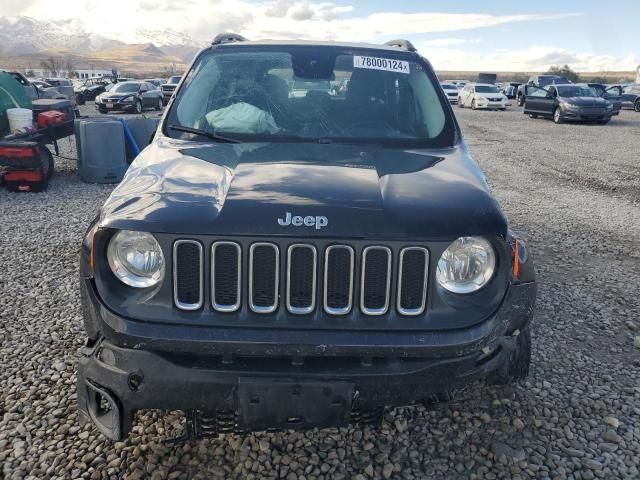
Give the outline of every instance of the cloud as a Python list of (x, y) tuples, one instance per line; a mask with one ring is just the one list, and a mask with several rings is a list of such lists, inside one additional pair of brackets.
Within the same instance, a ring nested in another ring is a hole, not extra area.
[(477, 38), (470, 39), (458, 38), (439, 38), (421, 42), (421, 45), (431, 47), (444, 47), (458, 45), (465, 45), (481, 43), (483, 39)]
[(20, 15), (28, 11), (32, 6), (38, 2), (38, 0), (0, 0), (0, 16), (15, 16)]
[(635, 55), (629, 55), (625, 57), (619, 57), (576, 52), (561, 48), (550, 46), (533, 46), (524, 50), (505, 50), (483, 54), (450, 48), (428, 49), (424, 42), (417, 44), (418, 49), (428, 53), (429, 60), (437, 70), (451, 71), (466, 70), (473, 71), (484, 70), (488, 71), (525, 72), (536, 72), (545, 71), (552, 65), (561, 65), (568, 64), (573, 70), (590, 72), (605, 71), (627, 71), (634, 70), (636, 65), (640, 64), (640, 57)]

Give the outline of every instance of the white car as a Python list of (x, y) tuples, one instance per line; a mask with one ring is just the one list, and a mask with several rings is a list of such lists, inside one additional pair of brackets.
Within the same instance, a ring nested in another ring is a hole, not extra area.
[(458, 105), (461, 107), (469, 107), (473, 109), (492, 109), (505, 110), (508, 105), (508, 98), (498, 90), (496, 86), (491, 84), (469, 83), (458, 93)]
[(455, 104), (457, 104), (459, 91), (456, 85), (451, 83), (446, 83), (442, 82), (441, 85), (450, 103)]

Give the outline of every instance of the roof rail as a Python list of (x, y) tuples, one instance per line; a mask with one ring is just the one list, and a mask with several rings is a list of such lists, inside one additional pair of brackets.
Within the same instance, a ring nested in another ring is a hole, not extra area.
[(397, 40), (392, 40), (384, 43), (384, 45), (403, 49), (409, 51), (414, 52), (418, 51), (417, 50), (411, 42), (407, 40), (401, 39), (395, 39)]
[(212, 45), (217, 45), (229, 43), (249, 41), (246, 38), (238, 34), (232, 33), (223, 33), (216, 36), (212, 42)]

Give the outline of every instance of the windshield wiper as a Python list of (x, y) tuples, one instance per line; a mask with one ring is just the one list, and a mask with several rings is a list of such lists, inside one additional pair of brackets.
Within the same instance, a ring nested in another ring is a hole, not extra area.
[(193, 134), (203, 136), (216, 141), (226, 143), (241, 143), (240, 140), (220, 135), (214, 132), (211, 132), (195, 128), (188, 127), (180, 125), (170, 124), (167, 128), (174, 130)]

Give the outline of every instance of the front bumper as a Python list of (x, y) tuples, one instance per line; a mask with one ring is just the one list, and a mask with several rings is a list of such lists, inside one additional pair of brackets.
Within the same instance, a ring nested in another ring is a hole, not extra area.
[(508, 106), (507, 102), (488, 102), (480, 103), (476, 102), (476, 108), (479, 109), (504, 109)]
[(106, 102), (101, 103), (95, 102), (95, 108), (100, 111), (131, 111), (135, 109), (135, 102), (115, 102), (111, 103), (111, 102), (106, 103)]
[(573, 110), (563, 109), (563, 118), (568, 121), (581, 122), (591, 122), (606, 121), (610, 120), (614, 113), (612, 110), (606, 111), (604, 110), (596, 112), (591, 111), (587, 112), (583, 110)]
[[(331, 331), (248, 329), (217, 329), (137, 322), (114, 315), (100, 303), (89, 279), (82, 279), (81, 284), (85, 316), (100, 318), (102, 326), (97, 341), (85, 349), (79, 363), (77, 381), (77, 397), (81, 424), (91, 420), (103, 434), (114, 440), (122, 440), (131, 429), (136, 410), (155, 409), (180, 410), (185, 412), (230, 413), (235, 419), (243, 408), (241, 385), (248, 380), (258, 379), (270, 386), (286, 380), (304, 389), (310, 383), (331, 385), (348, 392), (340, 407), (348, 417), (327, 416), (325, 421), (304, 421), (290, 427), (279, 422), (270, 425), (258, 424), (260, 428), (303, 428), (339, 425), (335, 418), (352, 418), (355, 412), (372, 411), (380, 407), (412, 404), (484, 377), (505, 363), (515, 347), (514, 331), (525, 329), (534, 314), (535, 283), (511, 285), (502, 306), (491, 318), (471, 328), (441, 332), (375, 331)], [(297, 405), (290, 398), (271, 392), (269, 409), (274, 404), (283, 404), (295, 411)], [(105, 413), (100, 407), (100, 398), (107, 400), (114, 414)]]

